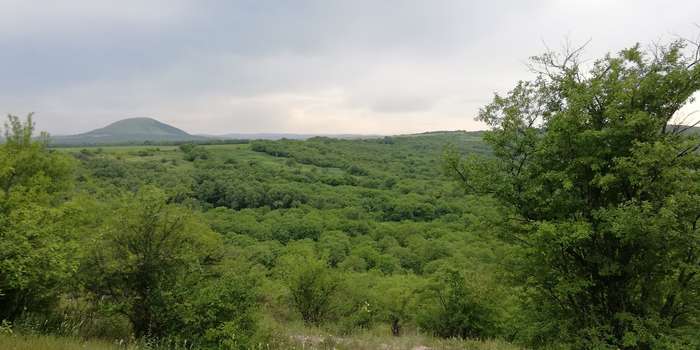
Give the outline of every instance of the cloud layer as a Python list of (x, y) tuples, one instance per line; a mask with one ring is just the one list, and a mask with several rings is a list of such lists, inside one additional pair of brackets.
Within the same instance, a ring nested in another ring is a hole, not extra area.
[(519, 79), (530, 78), (524, 63), (528, 57), (544, 51), (544, 42), (556, 47), (566, 37), (578, 42), (593, 39), (586, 54), (592, 58), (640, 42), (644, 43), (698, 33), (693, 23), (700, 20), (700, 6), (694, 1), (496, 1), (488, 3), (443, 0), (429, 1), (231, 1), (181, 0), (119, 1), (86, 0), (40, 1), (0, 0), (0, 112), (20, 114), (35, 110), (39, 127), (57, 134), (82, 132), (125, 117), (150, 116), (196, 133), (259, 132), (348, 133), (401, 133), (446, 129), (478, 129), (483, 127), (472, 119), (495, 91), (506, 91)]

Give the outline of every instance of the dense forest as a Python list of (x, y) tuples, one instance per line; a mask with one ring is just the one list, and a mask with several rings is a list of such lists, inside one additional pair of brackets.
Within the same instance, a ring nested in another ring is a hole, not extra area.
[[(33, 120), (9, 116), (0, 155), (0, 345), (22, 337), (43, 335), (104, 340), (119, 347), (207, 349), (302, 348), (308, 342), (318, 348), (391, 348), (382, 343), (352, 343), (364, 334), (385, 334), (387, 339), (423, 335), (442, 348), (661, 349), (700, 348), (700, 154), (700, 138), (671, 119), (700, 87), (699, 52), (679, 41), (647, 53), (636, 46), (584, 66), (578, 59), (579, 49), (560, 55), (549, 53), (532, 60), (538, 78), (518, 85), (483, 108), (478, 118), (492, 128), (484, 132), (443, 132), (353, 140), (317, 137), (306, 140), (252, 141), (235, 143), (59, 148), (49, 147), (48, 135), (35, 135)], [(332, 334), (317, 341), (310, 334)]]

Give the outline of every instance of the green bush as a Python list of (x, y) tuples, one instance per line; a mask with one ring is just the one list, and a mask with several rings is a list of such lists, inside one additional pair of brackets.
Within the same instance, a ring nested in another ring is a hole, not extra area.
[(454, 337), (467, 339), (472, 338), (485, 338), (494, 336), (496, 333), (495, 329), (494, 312), (475, 292), (466, 282), (464, 277), (457, 270), (447, 270), (446, 272), (438, 274), (434, 281), (423, 290), (420, 296), (420, 309), (417, 316), (420, 327), (438, 336), (448, 338)]
[(226, 275), (198, 284), (187, 298), (183, 320), (184, 328), (173, 330), (174, 334), (196, 342), (200, 347), (210, 349), (249, 349), (253, 343), (258, 330), (255, 314), (257, 307), (257, 284), (250, 278), (245, 276), (226, 274)]
[(291, 305), (297, 310), (305, 323), (313, 325), (319, 325), (328, 320), (333, 312), (333, 299), (337, 294), (339, 283), (337, 275), (329, 269), (325, 262), (311, 255), (285, 255), (280, 265), (284, 275), (284, 279), (289, 291)]

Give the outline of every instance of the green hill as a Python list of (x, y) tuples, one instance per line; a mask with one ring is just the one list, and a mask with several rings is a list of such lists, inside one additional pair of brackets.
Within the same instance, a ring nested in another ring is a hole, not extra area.
[(172, 142), (198, 140), (202, 140), (207, 138), (200, 136), (192, 135), (182, 130), (150, 118), (130, 118), (118, 121), (101, 128), (85, 133), (67, 136), (53, 136), (51, 140), (53, 145), (87, 145), (110, 144), (120, 144), (154, 142)]

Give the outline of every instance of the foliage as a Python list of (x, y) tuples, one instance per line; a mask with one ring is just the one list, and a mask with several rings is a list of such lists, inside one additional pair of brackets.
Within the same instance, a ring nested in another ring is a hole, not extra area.
[(579, 49), (560, 56), (550, 53), (535, 58), (533, 67), (540, 72), (535, 81), (520, 83), (505, 96), (496, 95), (492, 103), (481, 110), (478, 119), (494, 128), (483, 137), (493, 149), (494, 159), (474, 157), (462, 163), (457, 157), (448, 157), (448, 165), (471, 192), (491, 195), (501, 203), (510, 223), (504, 229), (507, 238), (521, 247), (519, 260), (513, 268), (518, 282), (527, 288), (526, 304), (532, 316), (532, 340), (540, 344), (559, 340), (580, 348), (640, 349), (674, 347), (692, 347), (689, 343), (697, 334), (700, 300), (700, 282), (698, 278), (700, 230), (698, 223), (700, 216), (699, 140), (697, 136), (684, 132), (687, 127), (672, 124), (674, 115), (700, 87), (700, 67), (697, 56), (687, 55), (684, 42), (678, 41), (646, 53), (638, 45), (597, 61), (586, 71), (578, 61)]
[(200, 275), (200, 271), (217, 259), (219, 240), (207, 227), (183, 208), (166, 203), (165, 195), (159, 190), (145, 187), (138, 193), (125, 199), (125, 203), (115, 211), (113, 219), (107, 223), (102, 236), (98, 239), (83, 265), (87, 288), (101, 301), (109, 303), (112, 310), (128, 317), (137, 336), (162, 336), (175, 329), (179, 322), (175, 308), (188, 294), (186, 286)]
[[(295, 322), (348, 337), (378, 330), (390, 336), (392, 327), (406, 339), (417, 331), (418, 290), (446, 265), (489, 276), (497, 272), (497, 257), (509, 247), (481, 233), (481, 214), (497, 215), (480, 198), (464, 202), (462, 190), (441, 173), (440, 154), (450, 142), (458, 152), (488, 154), (480, 133), (448, 132), (425, 135), (397, 136), (389, 139), (345, 140), (318, 138), (305, 141), (257, 141), (250, 144), (201, 144), (174, 146), (120, 146), (97, 148), (66, 148), (49, 151), (66, 159), (73, 157), (67, 186), (49, 202), (69, 215), (52, 220), (71, 231), (71, 243), (76, 248), (69, 283), (43, 285), (61, 301), (19, 319), (20, 332), (91, 338), (128, 339), (149, 344), (186, 344), (199, 348), (249, 348), (269, 344), (289, 344)], [(189, 157), (193, 151), (207, 157)], [(425, 305), (438, 301), (424, 297)], [(351, 344), (332, 343), (348, 349)], [(485, 289), (498, 287), (489, 281)]]
[(72, 165), (67, 157), (47, 150), (44, 143), (32, 139), (34, 125), (30, 115), (24, 123), (10, 115), (5, 127), (6, 141), (0, 148), (0, 319), (13, 319), (26, 311), (41, 311), (54, 302), (69, 280), (77, 266), (76, 249), (72, 230), (68, 223), (72, 214), (64, 205), (66, 192), (70, 190)]
[(200, 146), (198, 146), (192, 143), (186, 143), (188, 144), (183, 144), (179, 146), (180, 150), (184, 153), (184, 159), (188, 161), (193, 161), (198, 159), (202, 159), (204, 160), (208, 159), (209, 155), (206, 149)]
[(309, 254), (291, 254), (282, 257), (282, 261), (280, 265), (283, 272), (285, 281), (290, 293), (291, 302), (294, 307), (300, 314), (304, 322), (309, 324), (318, 325), (327, 320), (332, 311), (332, 302), (339, 286), (339, 282), (336, 275), (331, 272), (324, 262)]
[(192, 295), (188, 297), (188, 305), (184, 322), (184, 330), (179, 330), (178, 334), (186, 339), (194, 339), (199, 340), (199, 346), (215, 349), (249, 349), (257, 330), (257, 324), (254, 316), (257, 300), (257, 287), (252, 279), (247, 276), (238, 276), (228, 273), (214, 280), (209, 280), (196, 286)]
[(424, 289), (421, 297), (422, 311), (418, 313), (418, 322), (422, 328), (437, 335), (448, 338), (455, 337), (466, 339), (473, 338), (486, 338), (495, 335), (494, 312), (487, 303), (487, 299), (475, 292), (475, 288), (467, 285), (464, 277), (456, 270), (449, 270), (437, 275), (434, 281)]
[(402, 335), (402, 331), (405, 324), (411, 322), (416, 312), (415, 307), (417, 295), (417, 291), (422, 288), (422, 281), (414, 276), (397, 275), (381, 281), (377, 287), (375, 299), (381, 311), (381, 317), (390, 323), (391, 333), (394, 337)]

